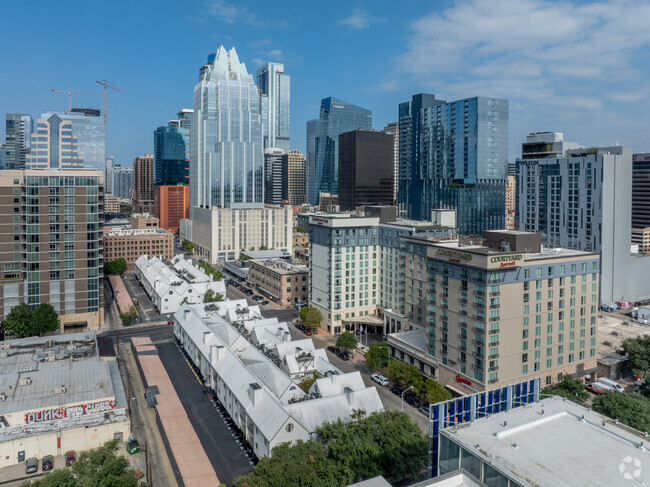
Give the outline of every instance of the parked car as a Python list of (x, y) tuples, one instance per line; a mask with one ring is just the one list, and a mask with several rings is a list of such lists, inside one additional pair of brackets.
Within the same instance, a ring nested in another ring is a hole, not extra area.
[(372, 380), (379, 384), (383, 386), (387, 386), (389, 383), (388, 378), (380, 374), (373, 374), (371, 377)]
[(305, 327), (304, 332), (307, 336), (312, 336), (313, 334), (312, 329), (308, 327)]
[(597, 395), (600, 395), (606, 392), (610, 392), (612, 390), (597, 382), (593, 382), (595, 383), (588, 384), (586, 387), (587, 390)]
[(65, 453), (65, 462), (66, 466), (71, 466), (76, 460), (76, 452), (74, 451), (69, 451)]
[(596, 381), (607, 386), (618, 392), (625, 392), (625, 390), (622, 385), (615, 381), (608, 379), (604, 378), (600, 378)]
[(418, 410), (427, 417), (429, 417), (429, 406), (421, 406)]
[(168, 320), (168, 325), (174, 325), (174, 320), (172, 319), (173, 320)]
[(333, 346), (329, 346), (328, 345), (327, 350), (335, 354), (338, 354), (340, 351), (341, 350), (337, 347)]
[(390, 390), (390, 392), (398, 396), (401, 396), (404, 391), (403, 389), (397, 386), (393, 386)]
[(140, 447), (138, 441), (134, 439), (130, 439), (127, 444), (126, 448), (128, 453), (132, 455), (136, 453), (140, 452)]
[(260, 304), (264, 305), (268, 305), (269, 303), (270, 302), (264, 299), (260, 301)]
[(420, 402), (416, 397), (409, 395), (404, 394), (404, 401), (411, 406), (418, 409), (422, 406)]
[(304, 324), (299, 322), (295, 324), (296, 328), (300, 330), (304, 330), (305, 328)]
[(42, 470), (44, 471), (48, 471), (53, 469), (54, 463), (54, 457), (51, 455), (47, 455), (43, 457), (42, 464)]
[(26, 460), (25, 464), (26, 468), (25, 472), (27, 473), (25, 474), (31, 474), (37, 472), (38, 468), (38, 459), (35, 457), (31, 457)]

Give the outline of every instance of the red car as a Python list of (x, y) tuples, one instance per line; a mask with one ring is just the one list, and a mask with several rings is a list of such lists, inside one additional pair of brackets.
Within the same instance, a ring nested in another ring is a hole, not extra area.
[(174, 320), (168, 320), (168, 325), (174, 325)]
[(69, 451), (65, 453), (65, 462), (66, 466), (71, 466), (76, 460), (76, 452), (74, 451)]

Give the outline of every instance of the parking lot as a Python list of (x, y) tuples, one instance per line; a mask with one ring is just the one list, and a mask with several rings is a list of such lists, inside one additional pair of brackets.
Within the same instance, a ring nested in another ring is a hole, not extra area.
[(132, 299), (137, 299), (139, 302), (138, 310), (140, 319), (142, 323), (151, 322), (155, 322), (160, 320), (160, 316), (155, 310), (153, 305), (133, 273), (125, 273), (122, 277), (123, 281), (128, 292)]

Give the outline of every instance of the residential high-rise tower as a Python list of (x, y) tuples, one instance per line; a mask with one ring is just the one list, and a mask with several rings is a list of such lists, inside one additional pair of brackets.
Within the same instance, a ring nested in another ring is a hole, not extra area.
[(146, 154), (143, 156), (137, 157), (133, 164), (133, 213), (153, 213), (154, 199), (154, 168), (153, 170), (154, 160), (152, 154)]
[(261, 107), (262, 115), (264, 148), (280, 148), (288, 152), (290, 148), (290, 76), (284, 72), (284, 64), (269, 62), (258, 68), (256, 74), (256, 79), (261, 98)]
[(339, 134), (357, 129), (372, 129), (372, 112), (362, 108), (333, 97), (329, 97), (321, 100), (320, 119), (307, 121), (307, 200), (309, 204), (315, 205), (319, 204), (319, 193), (324, 192), (332, 194), (338, 194), (338, 154)]
[(288, 200), (288, 155), (283, 149), (275, 148), (266, 148), (264, 154), (265, 188), (265, 203), (272, 204), (281, 204)]
[(190, 142), (189, 137), (190, 131), (187, 117), (187, 113), (191, 114), (192, 110), (184, 110), (178, 113), (179, 119), (170, 120), (167, 126), (158, 127), (154, 132), (154, 184), (170, 185), (183, 184), (189, 184), (189, 150)]
[(26, 156), (30, 153), (31, 145), (31, 135), (33, 132), (33, 120), (31, 116), (27, 114), (15, 113), (7, 113), (6, 118), (6, 169), (24, 169), (26, 166)]
[(288, 152), (288, 192), (289, 204), (293, 206), (298, 206), (306, 203), (306, 160), (302, 153), (298, 150), (295, 149)]

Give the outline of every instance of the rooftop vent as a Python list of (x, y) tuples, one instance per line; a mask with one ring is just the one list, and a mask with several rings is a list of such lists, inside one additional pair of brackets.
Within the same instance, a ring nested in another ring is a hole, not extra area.
[(31, 377), (20, 378), (19, 385), (22, 386), (26, 386), (31, 385), (32, 381)]
[(1, 392), (0, 395), (0, 401), (4, 402), (6, 399), (6, 394), (5, 392)]
[(54, 389), (54, 394), (63, 394), (67, 392), (67, 388), (65, 384), (62, 384)]

